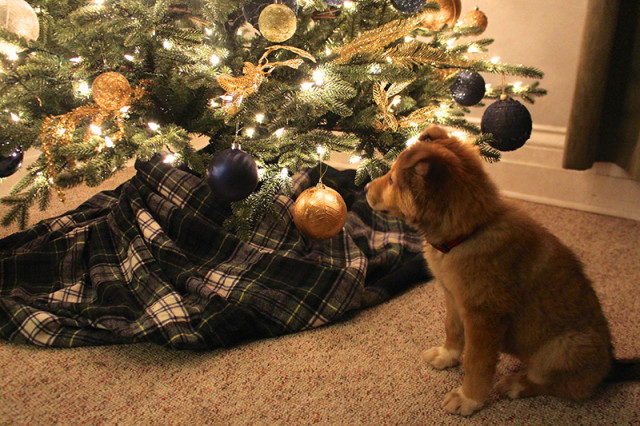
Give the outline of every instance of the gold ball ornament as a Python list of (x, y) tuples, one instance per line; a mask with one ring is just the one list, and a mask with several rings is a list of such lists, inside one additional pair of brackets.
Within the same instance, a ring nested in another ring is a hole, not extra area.
[[(30, 41), (36, 40), (39, 36), (39, 21), (37, 16), (32, 7), (25, 0), (0, 0), (0, 28), (5, 30)], [(22, 50), (17, 46), (3, 41), (0, 44), (0, 52), (12, 57)]]
[(287, 6), (283, 4), (272, 4), (263, 9), (259, 17), (258, 22), (259, 29), (262, 35), (268, 40), (272, 42), (282, 42), (287, 40), (292, 37), (296, 30), (297, 26), (297, 19), (295, 13)]
[(128, 80), (122, 74), (115, 72), (106, 72), (98, 76), (94, 81), (91, 87), (94, 101), (101, 107), (113, 111), (118, 110), (129, 105), (131, 96), (133, 92)]
[(436, 0), (440, 8), (440, 10), (436, 12), (426, 14), (422, 22), (426, 28), (434, 30), (440, 30), (446, 25), (453, 27), (460, 16), (461, 10), (461, 0)]
[(340, 232), (346, 222), (347, 214), (347, 208), (345, 202), (338, 192), (320, 183), (315, 187), (308, 188), (299, 195), (293, 207), (293, 220), (296, 226), (302, 233), (311, 238), (319, 240), (330, 238)]
[(479, 34), (483, 33), (486, 29), (488, 25), (488, 19), (485, 13), (481, 11), (478, 7), (477, 7), (465, 14), (459, 22), (458, 25), (465, 27), (476, 27), (477, 29), (473, 34)]

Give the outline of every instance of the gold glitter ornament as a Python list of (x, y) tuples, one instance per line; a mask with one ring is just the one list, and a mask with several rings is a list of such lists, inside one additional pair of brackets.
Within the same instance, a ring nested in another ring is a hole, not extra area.
[(297, 19), (295, 13), (287, 6), (283, 4), (271, 4), (262, 11), (259, 17), (258, 24), (261, 34), (268, 40), (274, 42), (282, 42), (287, 40), (292, 37), (296, 30), (297, 26)]
[(309, 188), (301, 193), (298, 197), (293, 208), (293, 220), (298, 230), (310, 238), (320, 240), (330, 238), (338, 234), (345, 224), (347, 216), (347, 208), (345, 202), (338, 192), (326, 186), (320, 182), (317, 186)]
[(102, 108), (112, 111), (118, 110), (128, 105), (133, 91), (127, 79), (122, 74), (115, 72), (106, 72), (98, 76), (94, 81), (91, 87), (94, 101)]
[(474, 33), (475, 35), (483, 33), (486, 29), (488, 24), (488, 19), (485, 13), (481, 11), (477, 6), (474, 9), (466, 13), (463, 17), (458, 24), (463, 27), (474, 27), (478, 28)]
[(434, 30), (440, 30), (446, 25), (453, 27), (460, 16), (461, 10), (461, 0), (436, 0), (436, 2), (440, 7), (440, 11), (425, 14), (423, 20), (423, 24), (426, 28)]

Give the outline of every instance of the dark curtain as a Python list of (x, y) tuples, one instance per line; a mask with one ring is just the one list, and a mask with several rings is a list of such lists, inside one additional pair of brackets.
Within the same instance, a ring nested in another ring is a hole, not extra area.
[(628, 171), (633, 178), (640, 180), (640, 0), (589, 0), (580, 56), (576, 87), (569, 122), (564, 159), (564, 168), (583, 170), (589, 168), (598, 161), (615, 163)]

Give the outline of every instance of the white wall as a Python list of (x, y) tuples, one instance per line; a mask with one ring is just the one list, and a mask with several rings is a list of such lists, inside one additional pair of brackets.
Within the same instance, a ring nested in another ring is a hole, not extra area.
[[(624, 170), (610, 163), (598, 163), (587, 172), (562, 169), (562, 160), (568, 122), (571, 109), (586, 12), (587, 0), (516, 0), (512, 1), (496, 0), (477, 0), (473, 2), (462, 0), (463, 14), (476, 5), (487, 15), (489, 24), (482, 36), (495, 39), (487, 54), (488, 58), (499, 56), (503, 62), (535, 66), (546, 74), (540, 85), (548, 90), (548, 95), (538, 99), (535, 104), (524, 103), (531, 113), (533, 121), (533, 134), (524, 147), (512, 152), (503, 153), (502, 159), (499, 163), (487, 165), (487, 169), (504, 193), (513, 197), (549, 204), (640, 220), (640, 183), (631, 179)], [(469, 120), (479, 122), (485, 108), (474, 108)], [(486, 81), (499, 86), (501, 82), (501, 77), (484, 75)], [(506, 76), (509, 82), (516, 82), (518, 78)]]
[[(580, 46), (586, 13), (587, 0), (517, 0), (513, 1), (495, 0), (462, 0), (462, 15), (477, 5), (488, 17), (488, 27), (481, 37), (492, 38), (496, 41), (489, 46), (488, 59), (498, 55), (503, 62), (529, 65), (540, 69), (546, 74), (540, 85), (548, 90), (548, 95), (541, 98), (534, 104), (525, 104), (531, 113), (534, 124), (567, 127), (575, 83)], [(502, 81), (498, 76), (485, 75), (485, 80), (498, 87)], [(507, 76), (507, 82), (521, 81), (526, 82), (531, 80)], [(472, 116), (481, 117), (484, 109), (479, 107), (473, 111)]]

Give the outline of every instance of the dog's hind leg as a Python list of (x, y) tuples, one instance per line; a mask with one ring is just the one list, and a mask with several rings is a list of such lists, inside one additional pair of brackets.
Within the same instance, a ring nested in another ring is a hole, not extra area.
[(502, 395), (512, 398), (517, 398), (541, 395), (551, 395), (574, 400), (580, 400), (590, 397), (606, 375), (609, 370), (611, 361), (608, 345), (604, 339), (594, 331), (586, 332), (569, 332), (557, 337), (543, 345), (529, 360), (527, 368), (524, 372), (502, 378), (497, 385), (497, 391)]

